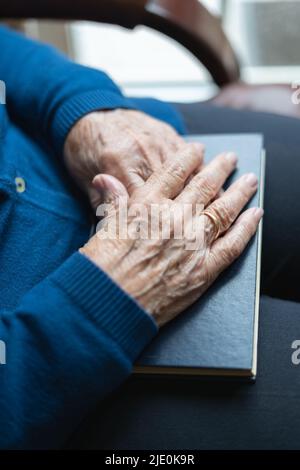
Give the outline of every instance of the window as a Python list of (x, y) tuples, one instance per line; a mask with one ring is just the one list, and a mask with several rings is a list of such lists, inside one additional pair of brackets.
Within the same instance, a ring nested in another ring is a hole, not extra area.
[[(206, 99), (213, 95), (217, 89), (204, 67), (186, 50), (170, 39), (161, 34), (143, 27), (130, 31), (115, 26), (103, 25), (82, 22), (73, 24), (70, 28), (70, 38), (75, 59), (84, 64), (106, 70), (128, 94), (139, 96), (149, 95), (172, 101), (194, 101)], [(203, 0), (202, 2), (215, 14), (222, 15), (223, 25), (239, 58), (242, 68), (242, 75), (245, 80), (254, 83), (285, 82), (300, 81), (299, 55), (300, 31), (298, 25), (298, 20), (300, 13), (300, 0)]]
[[(206, 71), (192, 55), (174, 41), (154, 31), (141, 26), (133, 31), (129, 31), (116, 26), (104, 25), (83, 22), (71, 25), (71, 37), (73, 53), (76, 60), (84, 64), (106, 70), (128, 94), (139, 96), (149, 95), (168, 100), (181, 101), (193, 101), (200, 100), (212, 94), (216, 88), (210, 83), (209, 75)], [(206, 4), (215, 12), (220, 12), (221, 0), (206, 0)]]

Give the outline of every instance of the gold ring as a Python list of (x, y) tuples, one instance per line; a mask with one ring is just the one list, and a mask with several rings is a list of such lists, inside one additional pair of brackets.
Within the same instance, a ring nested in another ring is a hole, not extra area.
[(219, 236), (221, 232), (220, 222), (218, 218), (211, 212), (209, 210), (205, 210), (200, 214), (206, 216), (210, 219), (213, 224), (215, 233), (214, 236), (214, 240), (216, 240)]

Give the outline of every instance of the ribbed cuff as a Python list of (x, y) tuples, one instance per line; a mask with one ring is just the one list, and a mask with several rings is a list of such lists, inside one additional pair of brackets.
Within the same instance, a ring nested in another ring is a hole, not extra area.
[(76, 122), (84, 116), (92, 112), (107, 109), (115, 109), (119, 108), (128, 109), (134, 109), (142, 111), (162, 121), (164, 121), (176, 129), (179, 134), (186, 135), (186, 129), (183, 118), (179, 112), (171, 104), (152, 98), (127, 98), (111, 91), (93, 90), (75, 96), (67, 100), (57, 111), (52, 122), (51, 128), (53, 144), (58, 154), (62, 154), (65, 140), (69, 132)]
[(52, 122), (51, 130), (53, 143), (57, 152), (61, 154), (63, 150), (63, 146), (68, 133), (75, 123), (85, 115), (91, 112), (106, 109), (114, 109), (118, 108), (131, 109), (137, 109), (133, 102), (119, 94), (110, 91), (92, 90), (75, 96), (67, 100), (57, 111)]
[(128, 295), (115, 284), (112, 279), (108, 276), (82, 254), (76, 253), (69, 258), (63, 265), (50, 276), (50, 279), (58, 285), (73, 301), (77, 305), (98, 324), (100, 328), (108, 334), (122, 349), (133, 363), (145, 347), (157, 333), (158, 329), (153, 319)]

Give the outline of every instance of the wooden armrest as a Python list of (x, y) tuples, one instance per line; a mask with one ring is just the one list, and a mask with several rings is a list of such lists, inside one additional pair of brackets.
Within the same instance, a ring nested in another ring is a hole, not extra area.
[(239, 67), (235, 54), (222, 29), (219, 19), (210, 14), (206, 8), (196, 0), (25, 0), (2, 0), (0, 7), (0, 19), (7, 19), (33, 18), (42, 19), (87, 20), (115, 24), (128, 28), (133, 28), (138, 25), (144, 25), (157, 30), (171, 37), (183, 45), (201, 61), (211, 74), (215, 82), (220, 86), (236, 81), (239, 77)]

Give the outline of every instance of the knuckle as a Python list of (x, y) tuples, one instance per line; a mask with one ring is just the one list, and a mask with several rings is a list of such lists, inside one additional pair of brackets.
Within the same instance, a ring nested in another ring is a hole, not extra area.
[(167, 179), (170, 179), (171, 181), (175, 180), (177, 181), (184, 182), (186, 178), (186, 172), (184, 166), (181, 164), (176, 164), (175, 166), (168, 169), (166, 173)]
[(234, 259), (232, 247), (227, 243), (226, 242), (220, 251), (221, 263), (222, 266), (229, 266), (232, 262)]
[(244, 222), (245, 223), (241, 223), (240, 233), (240, 237), (242, 240), (249, 239), (250, 239), (253, 234), (255, 230), (253, 224), (249, 225), (251, 224)]
[(225, 241), (224, 239), (224, 244), (221, 250), (220, 251), (220, 255), (222, 260), (222, 264), (227, 267), (231, 264), (240, 256), (242, 248), (241, 241), (239, 237), (237, 237), (229, 241)]
[(201, 155), (195, 150), (195, 146), (193, 145), (187, 145), (185, 148), (181, 149), (179, 158), (182, 159), (192, 165), (195, 165), (199, 163), (201, 158), (200, 159)]
[(151, 176), (151, 181), (149, 181), (149, 187), (151, 182), (151, 189), (156, 187), (157, 186), (161, 185), (162, 181), (162, 175), (160, 173), (156, 172), (154, 172)]
[(251, 194), (251, 193), (248, 186), (244, 184), (240, 184), (238, 188), (238, 192), (241, 200), (247, 201), (249, 198)]
[(160, 188), (163, 193), (163, 194), (167, 195), (171, 193), (174, 185), (173, 186), (173, 181), (170, 181), (170, 179), (166, 179), (166, 181), (165, 179), (162, 186), (161, 184), (161, 188)]
[(205, 200), (209, 200), (210, 199), (216, 194), (218, 190), (216, 182), (210, 177), (209, 176), (203, 177), (203, 176), (198, 178), (200, 179), (193, 184), (199, 188), (198, 191)]
[(207, 265), (206, 277), (208, 284), (211, 284), (215, 279), (219, 273), (220, 269), (220, 260), (212, 251), (210, 254), (208, 266)]
[(170, 173), (168, 171), (163, 174), (156, 173), (151, 176), (151, 186), (149, 185), (147, 189), (148, 192), (144, 195), (148, 198), (155, 196), (156, 194), (157, 198), (159, 194), (166, 196), (171, 193), (174, 186), (175, 181), (175, 177)]
[(228, 249), (230, 254), (229, 257), (231, 260), (231, 262), (238, 258), (240, 256), (241, 252), (241, 247), (243, 246), (242, 239), (241, 235), (239, 234), (230, 244), (227, 249)]
[(187, 191), (189, 194), (190, 195), (201, 196), (202, 194), (201, 188), (195, 179), (192, 179), (188, 185), (187, 190)]

